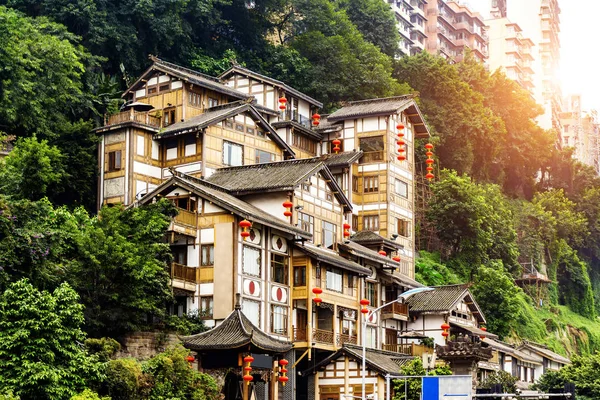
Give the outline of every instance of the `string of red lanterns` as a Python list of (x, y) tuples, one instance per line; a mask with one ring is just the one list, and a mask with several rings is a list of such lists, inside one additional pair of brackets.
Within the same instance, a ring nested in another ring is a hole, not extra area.
[(350, 231), (351, 226), (349, 225), (351, 224), (345, 223), (343, 225), (343, 234), (344, 238), (347, 238), (351, 235), (349, 229)]
[(449, 335), (449, 333), (450, 325), (445, 322), (441, 325), (441, 329), (443, 330), (442, 335), (446, 340), (448, 339)]
[(319, 296), (323, 291), (321, 288), (317, 287), (316, 287), (312, 289), (313, 294), (315, 294), (315, 296), (313, 299), (314, 302), (318, 304), (322, 302), (322, 300)]
[(253, 377), (250, 373), (252, 370), (251, 364), (254, 360), (254, 359), (251, 355), (247, 355), (249, 356), (244, 357), (243, 361), (248, 364), (243, 368), (244, 373), (243, 378), (243, 379), (248, 386), (253, 379)]
[(289, 218), (290, 217), (292, 216), (292, 212), (291, 210), (293, 206), (293, 203), (289, 201), (286, 201), (282, 204), (286, 211), (284, 211), (284, 216)]
[(396, 127), (398, 131), (398, 137), (399, 137), (396, 143), (399, 147), (398, 150), (399, 154), (396, 158), (400, 161), (402, 161), (406, 160), (405, 149), (404, 134), (404, 129), (405, 127), (403, 123), (399, 122), (396, 126)]
[(370, 305), (370, 301), (367, 299), (361, 299), (360, 302), (361, 307), (362, 305), (361, 312), (363, 314), (366, 316), (366, 315), (369, 311), (367, 307), (368, 306)]
[(319, 126), (321, 117), (320, 114), (316, 113), (312, 115), (312, 125), (315, 127)]
[(286, 105), (287, 101), (287, 100), (284, 96), (280, 97), (278, 101), (279, 101), (279, 108), (282, 112), (283, 111), (288, 107)]
[[(480, 329), (485, 332), (487, 331), (487, 328), (484, 326), (483, 325)], [(482, 341), (485, 340), (486, 337), (482, 335), (480, 335), (480, 338)]]
[(242, 231), (240, 234), (244, 241), (246, 240), (246, 238), (250, 236), (250, 232), (248, 232), (248, 227), (249, 229), (252, 225), (253, 224), (249, 221), (245, 219), (241, 221), (240, 221), (239, 225), (242, 230)]
[(287, 376), (287, 372), (288, 372), (287, 368), (286, 368), (289, 362), (285, 359), (281, 359), (280, 361), (279, 359), (279, 365), (281, 366), (279, 371), (281, 375), (277, 378), (282, 384), (282, 386), (285, 386), (289, 379)]
[(433, 173), (432, 172), (434, 169), (433, 165), (434, 163), (433, 154), (432, 149), (433, 151), (433, 146), (430, 142), (425, 145), (426, 150), (427, 150), (426, 154), (427, 158), (426, 160), (427, 168), (426, 166), (427, 173), (424, 177), (430, 181), (435, 177)]
[(333, 146), (334, 145), (333, 150), (337, 155), (341, 149), (339, 146), (341, 145), (341, 141), (338, 139), (334, 139), (332, 142)]

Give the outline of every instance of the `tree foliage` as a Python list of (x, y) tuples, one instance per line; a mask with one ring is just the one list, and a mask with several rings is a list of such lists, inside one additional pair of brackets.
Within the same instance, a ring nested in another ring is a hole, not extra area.
[(417, 376), (420, 378), (408, 378), (405, 380), (398, 379), (393, 381), (394, 391), (394, 395), (393, 400), (420, 400), (421, 392), (422, 380), (420, 377), (427, 375), (435, 376), (446, 375), (451, 375), (452, 373), (451, 369), (447, 366), (437, 366), (431, 371), (427, 371), (424, 367), (421, 358), (416, 357), (409, 363), (402, 366), (400, 370), (400, 375), (413, 376)]
[(78, 303), (78, 295), (68, 284), (64, 283), (51, 293), (46, 291), (39, 291), (24, 279), (10, 285), (0, 296), (0, 384), (0, 392), (11, 391), (25, 399), (63, 399), (72, 396), (101, 377), (96, 359), (87, 355), (80, 345), (86, 337), (81, 328), (84, 322), (82, 305)]

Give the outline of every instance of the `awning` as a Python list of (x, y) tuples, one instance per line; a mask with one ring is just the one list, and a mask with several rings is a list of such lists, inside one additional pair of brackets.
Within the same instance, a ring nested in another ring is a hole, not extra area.
[(466, 330), (475, 335), (480, 336), (496, 339), (498, 338), (498, 336), (492, 333), (485, 331), (473, 326), (460, 324), (455, 322), (450, 322), (451, 327), (455, 327), (460, 328)]
[(324, 263), (350, 271), (363, 276), (369, 276), (373, 273), (370, 269), (350, 260), (344, 258), (339, 255), (335, 251), (312, 245), (308, 243), (304, 243), (303, 245), (298, 244), (295, 248), (311, 256), (320, 262)]

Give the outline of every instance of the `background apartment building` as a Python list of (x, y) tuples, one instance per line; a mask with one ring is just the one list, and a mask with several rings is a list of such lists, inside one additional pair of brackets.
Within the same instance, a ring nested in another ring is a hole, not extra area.
[(560, 138), (560, 144), (562, 148), (569, 147), (574, 149), (573, 156), (581, 162), (594, 168), (597, 172), (600, 171), (600, 135), (596, 111), (589, 112), (582, 110), (581, 95), (572, 95), (565, 98), (564, 102), (565, 108), (560, 114), (561, 131)]

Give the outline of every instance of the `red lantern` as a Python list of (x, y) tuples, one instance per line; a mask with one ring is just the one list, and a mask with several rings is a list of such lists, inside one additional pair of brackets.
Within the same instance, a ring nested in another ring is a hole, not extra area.
[(425, 146), (426, 149), (431, 150), (433, 149), (433, 145), (431, 143), (427, 143)]
[(398, 131), (399, 130), (403, 130), (405, 126), (404, 127), (403, 123), (399, 122), (396, 127)]
[(252, 375), (244, 375), (243, 378), (244, 381), (249, 385), (249, 384), (253, 379)]
[(244, 219), (245, 220), (240, 221), (239, 225), (242, 229), (242, 231), (240, 234), (244, 241), (246, 238), (250, 236), (250, 232), (249, 232), (246, 230), (252, 226), (251, 222)]
[(425, 178), (429, 180), (431, 180), (435, 178), (435, 175), (431, 173), (427, 173), (429, 174), (426, 174)]
[(387, 254), (384, 250), (380, 250), (378, 253), (382, 256), (385, 256), (383, 257), (387, 256)]
[(349, 230), (351, 227), (351, 225), (346, 223), (343, 224), (343, 229), (345, 230)]
[(316, 113), (312, 115), (312, 119), (315, 120), (320, 120), (321, 116), (317, 113)]
[(289, 379), (287, 376), (282, 376), (278, 378), (280, 382), (285, 383), (287, 383)]
[(488, 328), (484, 327), (479, 328), (483, 331), (487, 331), (487, 329)]
[(349, 231), (348, 230), (344, 230), (343, 235), (343, 236), (347, 238), (348, 237), (351, 235)]
[(447, 330), (450, 329), (450, 325), (446, 323), (443, 323), (441, 326), (442, 331), (443, 330)]
[(243, 368), (244, 371), (248, 372), (252, 371), (252, 367), (248, 366)]
[(397, 156), (397, 158), (399, 161), (403, 161), (406, 160), (406, 156), (405, 156), (402, 154), (401, 154)]
[(396, 255), (396, 256), (393, 257), (392, 260), (398, 262), (402, 261), (401, 260), (401, 259), (400, 257)]
[(332, 142), (333, 146), (334, 144), (333, 150), (336, 154), (340, 151), (340, 147), (341, 141), (338, 139), (334, 139)]
[(280, 97), (279, 100), (280, 106), (279, 104), (279, 109), (283, 111), (284, 109), (285, 111), (286, 107), (287, 99), (284, 97)]
[(405, 144), (405, 142), (401, 139), (396, 142), (398, 146), (404, 146)]
[(284, 374), (288, 372), (288, 371), (287, 369), (282, 367), (280, 370), (280, 372)]
[(319, 295), (324, 291), (321, 288), (317, 287), (316, 287), (312, 289), (312, 291), (315, 295)]
[(290, 211), (285, 211), (284, 214), (285, 217), (290, 217), (294, 214)]
[(243, 361), (247, 363), (251, 363), (255, 360), (254, 359), (252, 356), (248, 355), (249, 356), (244, 357)]
[(320, 121), (318, 120), (313, 120), (312, 123), (313, 126), (316, 127), (320, 124)]
[(405, 152), (405, 148), (404, 147), (400, 147), (399, 149), (398, 147), (398, 151), (399, 153), (403, 153)]
[(426, 168), (426, 170), (430, 172), (434, 170), (435, 169), (431, 166), (429, 164)]
[(427, 157), (430, 158), (433, 156), (433, 152), (429, 151), (427, 151), (426, 154)]
[(285, 201), (283, 204), (283, 207), (286, 208), (291, 208), (293, 207), (293, 203), (289, 201)]
[(318, 297), (315, 297), (313, 300), (314, 302), (318, 304), (322, 302), (322, 299)]
[(195, 356), (189, 355), (186, 357), (186, 361), (188, 361), (190, 363), (194, 362), (195, 358), (193, 357)]
[(361, 299), (360, 301), (360, 305), (364, 307), (365, 307), (369, 305), (370, 305), (370, 301), (367, 299)]
[(281, 359), (280, 361), (279, 359), (279, 364), (283, 366), (285, 366), (289, 364), (289, 362), (285, 359)]
[(446, 338), (450, 335), (449, 334), (447, 331), (443, 331), (445, 332), (442, 332), (442, 336), (445, 338)]
[(399, 132), (398, 132), (397, 136), (401, 139), (405, 136), (403, 132), (401, 131)]
[(436, 162), (432, 159), (427, 159), (424, 161), (428, 164), (432, 164)]
[(362, 313), (366, 315), (368, 312), (369, 314), (369, 310), (366, 308), (362, 308), (361, 310), (361, 314)]

